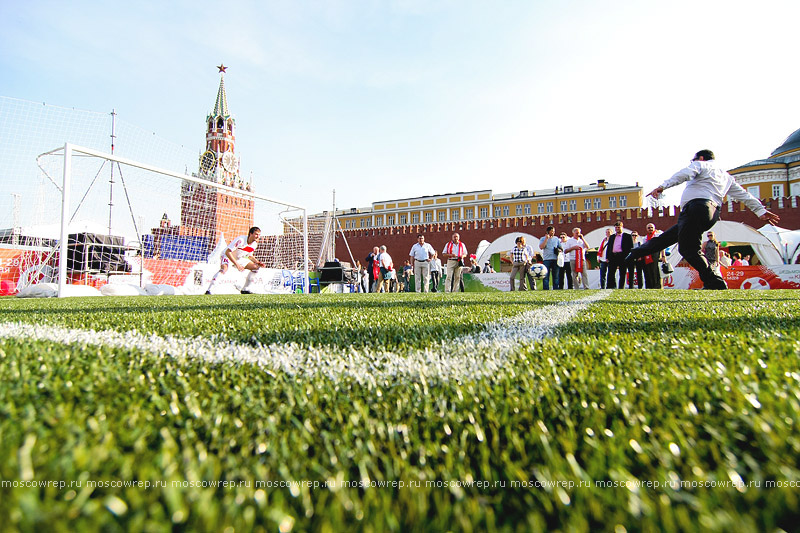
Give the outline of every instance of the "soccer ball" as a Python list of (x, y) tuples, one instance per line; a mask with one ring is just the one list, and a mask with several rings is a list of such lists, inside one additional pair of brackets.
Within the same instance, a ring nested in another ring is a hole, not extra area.
[(530, 268), (530, 274), (536, 279), (543, 279), (547, 277), (548, 269), (544, 264), (538, 263), (534, 263)]
[(769, 285), (767, 281), (759, 277), (753, 277), (747, 279), (741, 283), (740, 288), (748, 290), (761, 290), (770, 289)]

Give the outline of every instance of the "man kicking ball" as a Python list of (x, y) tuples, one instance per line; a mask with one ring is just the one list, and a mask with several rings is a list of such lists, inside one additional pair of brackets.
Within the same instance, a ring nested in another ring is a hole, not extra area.
[(257, 260), (253, 255), (258, 243), (261, 232), (260, 228), (256, 227), (251, 227), (249, 231), (248, 235), (242, 235), (233, 240), (227, 248), (223, 257), (222, 257), (220, 270), (213, 277), (206, 293), (211, 295), (211, 290), (218, 278), (225, 275), (231, 262), (240, 272), (246, 269), (250, 271), (247, 275), (246, 280), (241, 290), (241, 294), (253, 294), (247, 288), (258, 269), (267, 266), (262, 262)]

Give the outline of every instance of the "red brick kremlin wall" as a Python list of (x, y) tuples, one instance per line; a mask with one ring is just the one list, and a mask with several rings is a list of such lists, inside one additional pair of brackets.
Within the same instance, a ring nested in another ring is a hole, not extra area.
[[(623, 221), (626, 230), (636, 230), (643, 236), (647, 224), (653, 222), (657, 229), (665, 230), (675, 224), (680, 210), (677, 206), (671, 210), (675, 212), (670, 216), (670, 209), (664, 209), (661, 214), (655, 209), (650, 217), (647, 210), (629, 209), (610, 211), (600, 211), (574, 214), (510, 217), (498, 219), (425, 224), (413, 224), (404, 226), (343, 230), (355, 260), (363, 261), (375, 246), (386, 245), (396, 264), (402, 264), (416, 240), (416, 235), (422, 233), (437, 252), (441, 251), (454, 232), (458, 232), (470, 253), (474, 253), (482, 239), (491, 242), (504, 235), (515, 232), (526, 233), (539, 237), (543, 236), (547, 226), (553, 225), (557, 232), (566, 231), (569, 236), (573, 227), (580, 227), (584, 235), (598, 228), (614, 224), (618, 220)], [(782, 217), (779, 226), (788, 229), (800, 229), (800, 211), (798, 197), (762, 200), (766, 208)], [(721, 220), (741, 222), (757, 229), (765, 224), (741, 203), (733, 202), (722, 206)], [(337, 257), (343, 261), (349, 261), (342, 235), (337, 232), (336, 241)]]

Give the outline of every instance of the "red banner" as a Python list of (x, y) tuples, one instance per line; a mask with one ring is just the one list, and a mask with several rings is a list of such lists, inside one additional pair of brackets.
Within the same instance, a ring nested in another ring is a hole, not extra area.
[[(756, 266), (732, 267), (721, 267), (721, 273), (727, 284), (729, 289), (762, 290), (771, 289), (800, 289), (800, 265), (783, 265), (767, 266), (760, 265)], [(668, 283), (665, 283), (665, 287), (673, 288), (692, 289), (702, 288), (702, 284), (695, 270), (690, 268), (677, 268)]]

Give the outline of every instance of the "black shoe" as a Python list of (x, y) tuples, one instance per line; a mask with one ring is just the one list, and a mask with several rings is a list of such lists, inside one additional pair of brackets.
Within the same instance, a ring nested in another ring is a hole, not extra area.
[(210, 291), (208, 290), (203, 294), (207, 295), (211, 295)]
[(247, 290), (244, 289), (239, 292), (242, 294), (254, 294), (254, 293), (248, 290)]

